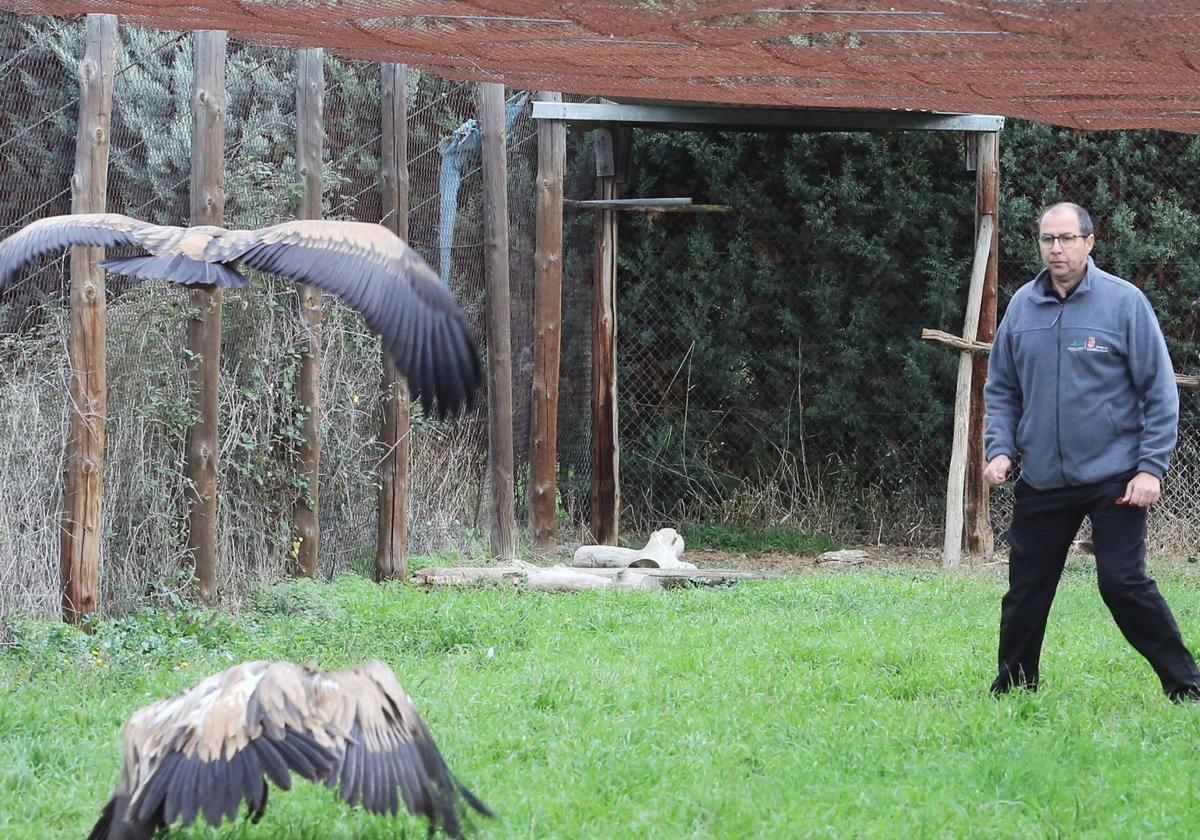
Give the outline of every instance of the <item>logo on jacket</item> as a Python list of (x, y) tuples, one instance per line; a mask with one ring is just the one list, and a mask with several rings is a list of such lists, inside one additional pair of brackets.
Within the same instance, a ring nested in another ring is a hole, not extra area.
[(1112, 349), (1106, 345), (1099, 344), (1094, 336), (1088, 336), (1085, 341), (1077, 338), (1070, 341), (1068, 345), (1068, 350), (1107, 353)]

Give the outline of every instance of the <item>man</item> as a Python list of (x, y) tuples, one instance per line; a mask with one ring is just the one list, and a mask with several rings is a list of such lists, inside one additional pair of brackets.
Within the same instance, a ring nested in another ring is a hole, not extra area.
[(1151, 664), (1171, 700), (1200, 699), (1200, 673), (1156, 584), (1145, 572), (1146, 507), (1156, 502), (1177, 436), (1178, 396), (1172, 366), (1161, 330), (1147, 299), (1135, 286), (1096, 267), (1090, 255), (1095, 242), (1090, 214), (1078, 205), (1060, 202), (1043, 211), (1038, 240), (1045, 269), (1015, 293), (995, 336), (984, 393), (987, 413), (985, 478), (992, 487), (1005, 481), (1015, 457), (1021, 456), (1021, 476), (1016, 485), (1010, 542), (1009, 589), (1002, 601), (998, 675), (990, 690), (999, 695), (1015, 686), (1037, 690), (1039, 662), (1047, 618), (1069, 547), (1085, 515), (1091, 519), (1100, 594), (1125, 637)]

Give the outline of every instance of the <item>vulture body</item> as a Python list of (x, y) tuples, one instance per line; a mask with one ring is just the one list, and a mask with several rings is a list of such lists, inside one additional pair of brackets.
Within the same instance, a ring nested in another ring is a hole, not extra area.
[(186, 825), (202, 814), (211, 826), (236, 817), (244, 800), (251, 820), (257, 823), (266, 807), (268, 779), (281, 789), (290, 789), (292, 773), (337, 789), (344, 800), (376, 813), (397, 813), (401, 801), (408, 811), (428, 818), (431, 832), (439, 827), (452, 838), (463, 838), (467, 806), (485, 816), (493, 816), (489, 809), (450, 773), (426, 725), (389, 668), (377, 661), (339, 672), (316, 671), (284, 662), (255, 661), (233, 666), (172, 697), (151, 704), (135, 712), (124, 726), (121, 779), (88, 840), (148, 840), (157, 829), (179, 820)]
[(384, 346), (426, 411), (444, 415), (469, 405), (482, 376), (477, 343), (459, 307), (436, 273), (417, 253), (382, 225), (324, 220), (292, 221), (256, 230), (230, 230), (214, 226), (180, 227), (156, 225), (118, 214), (106, 213), (48, 217), (31, 223), (0, 244), (0, 292), (11, 283), (24, 265), (36, 257), (72, 246), (137, 246), (147, 255), (105, 260), (100, 264), (114, 273), (145, 279), (161, 279), (188, 285), (236, 287), (250, 284), (238, 268), (242, 265), (307, 283), (334, 294), (363, 316), (370, 328), (381, 336)]

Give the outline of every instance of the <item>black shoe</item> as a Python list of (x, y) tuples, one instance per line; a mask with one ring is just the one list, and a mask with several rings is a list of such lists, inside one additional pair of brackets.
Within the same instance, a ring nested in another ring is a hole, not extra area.
[(1172, 702), (1177, 704), (1188, 703), (1195, 703), (1200, 704), (1200, 686), (1186, 686), (1168, 692), (1168, 697)]

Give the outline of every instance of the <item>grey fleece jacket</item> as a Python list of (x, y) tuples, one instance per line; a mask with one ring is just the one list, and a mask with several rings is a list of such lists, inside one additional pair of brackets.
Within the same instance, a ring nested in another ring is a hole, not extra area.
[(1179, 404), (1173, 369), (1162, 333), (1148, 300), (1135, 286), (1096, 267), (1090, 256), (1084, 278), (1065, 302), (1054, 295), (1047, 270), (1015, 292), (995, 336), (984, 390), (986, 413), (985, 446), (988, 461), (1003, 453), (1015, 460), (1020, 454), (1022, 477), (1037, 490), (1097, 482), (1135, 468), (1163, 478), (1177, 439)]

